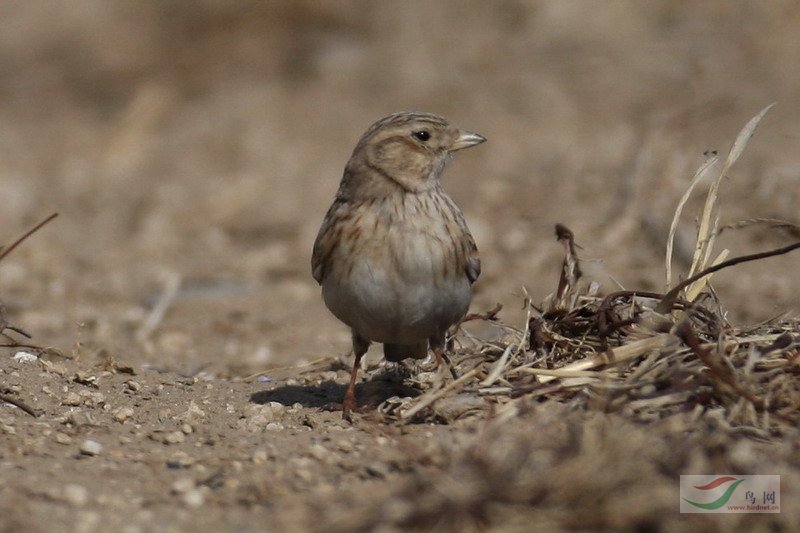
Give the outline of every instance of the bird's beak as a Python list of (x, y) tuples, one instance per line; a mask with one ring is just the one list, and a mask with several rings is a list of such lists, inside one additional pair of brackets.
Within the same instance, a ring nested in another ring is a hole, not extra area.
[(463, 130), (459, 132), (459, 136), (451, 146), (449, 151), (455, 151), (474, 146), (486, 141), (486, 138), (476, 133)]

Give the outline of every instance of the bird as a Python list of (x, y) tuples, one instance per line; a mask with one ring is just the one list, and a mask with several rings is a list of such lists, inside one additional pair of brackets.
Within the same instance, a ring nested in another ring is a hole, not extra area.
[(396, 363), (408, 358), (424, 360), (430, 347), (440, 368), (446, 360), (445, 340), (448, 329), (462, 320), (469, 308), (474, 284), (480, 275), (481, 265), (477, 247), (460, 208), (444, 190), (440, 179), (446, 164), (457, 151), (486, 142), (482, 135), (454, 127), (444, 117), (424, 112), (399, 112), (383, 117), (370, 126), (358, 141), (346, 165), (335, 197), (324, 218), (313, 246), (311, 265), (313, 278), (320, 284), (323, 300), (328, 309), (351, 330), (354, 362), (342, 404), (343, 417), (349, 421), (356, 407), (355, 386), (362, 358), (372, 342), (382, 343), (386, 360)]

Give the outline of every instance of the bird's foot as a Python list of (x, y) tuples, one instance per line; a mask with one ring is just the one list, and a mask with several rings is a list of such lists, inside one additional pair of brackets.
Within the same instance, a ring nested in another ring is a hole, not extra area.
[(458, 379), (458, 375), (452, 362), (445, 352), (443, 348), (438, 348), (434, 350), (434, 354), (436, 359), (437, 367), (440, 372), (444, 370), (444, 366), (448, 369), (454, 381)]
[(363, 411), (357, 407), (353, 406), (348, 407), (342, 402), (332, 402), (322, 406), (321, 410), (325, 412), (342, 412), (342, 418), (348, 422), (352, 422), (352, 413), (360, 413)]

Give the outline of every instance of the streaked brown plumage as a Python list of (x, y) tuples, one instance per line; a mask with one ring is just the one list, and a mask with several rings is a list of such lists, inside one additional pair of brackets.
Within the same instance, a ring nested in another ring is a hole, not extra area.
[(452, 152), (484, 142), (483, 136), (454, 128), (444, 118), (427, 113), (405, 112), (387, 116), (373, 124), (361, 138), (347, 164), (336, 196), (323, 221), (313, 249), (312, 274), (321, 286), (325, 303), (335, 316), (352, 329), (355, 361), (343, 406), (346, 418), (355, 406), (354, 386), (360, 360), (371, 342), (383, 342), (385, 357), (391, 361), (426, 357), (428, 345), (442, 364), (446, 331), (466, 314), (472, 295), (471, 287), (481, 272), (476, 245), (459, 208), (443, 190), (439, 178)]

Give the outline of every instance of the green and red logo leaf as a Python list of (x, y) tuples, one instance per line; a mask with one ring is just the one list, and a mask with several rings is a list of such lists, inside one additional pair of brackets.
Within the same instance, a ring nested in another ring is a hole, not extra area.
[(729, 484), (722, 495), (715, 500), (707, 503), (703, 503), (692, 501), (686, 498), (683, 498), (684, 501), (698, 508), (708, 510), (713, 510), (718, 509), (728, 502), (736, 489), (744, 480), (735, 478), (730, 476), (725, 476), (714, 479), (706, 485), (698, 486), (694, 486), (695, 489), (702, 491), (711, 491), (723, 485)]

